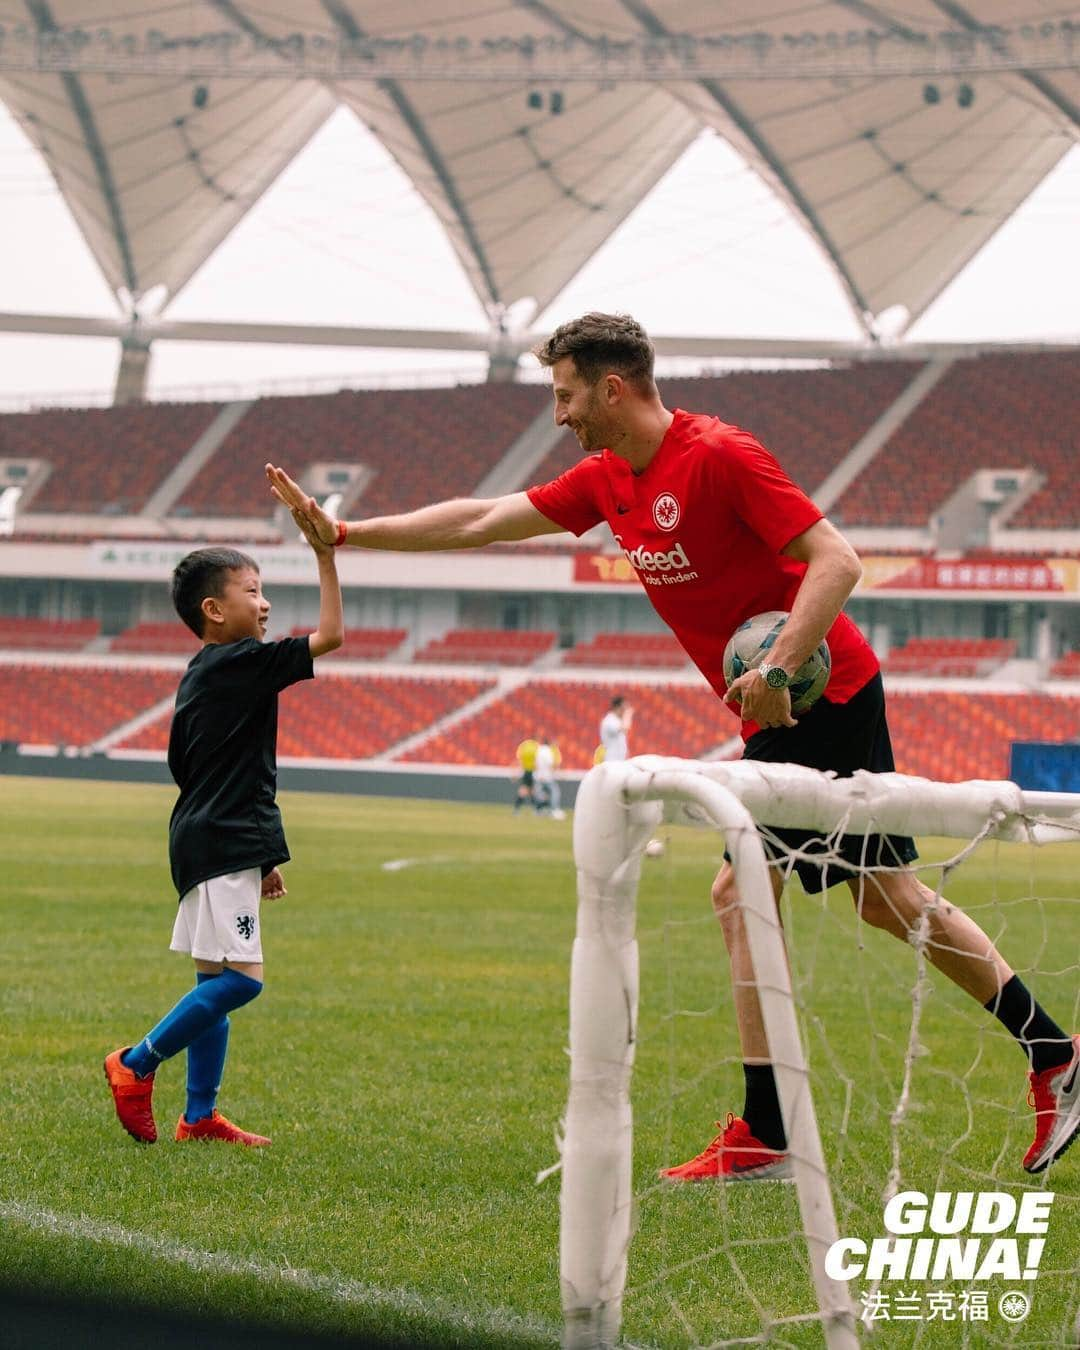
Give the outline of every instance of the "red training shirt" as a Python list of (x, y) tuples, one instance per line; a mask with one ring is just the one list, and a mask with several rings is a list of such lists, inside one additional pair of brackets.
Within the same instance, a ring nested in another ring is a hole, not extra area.
[[(640, 475), (609, 450), (585, 458), (551, 482), (528, 489), (529, 500), (544, 516), (577, 535), (606, 520), (654, 607), (717, 693), (724, 697), (723, 652), (731, 633), (746, 619), (769, 610), (790, 611), (807, 566), (782, 555), (781, 549), (823, 517), (815, 505), (786, 475), (772, 455), (749, 433), (713, 417), (678, 411), (652, 461)], [(857, 626), (841, 613), (827, 633), (833, 665), (826, 695), (832, 703), (845, 703), (879, 670), (877, 659)], [(759, 729), (756, 723), (742, 723), (744, 740)]]

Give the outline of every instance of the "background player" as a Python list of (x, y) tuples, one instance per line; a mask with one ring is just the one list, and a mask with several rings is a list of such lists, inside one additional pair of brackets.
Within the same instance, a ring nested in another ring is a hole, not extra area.
[(181, 677), (170, 734), (168, 763), (180, 792), (170, 820), (169, 849), (172, 878), (180, 898), (170, 948), (194, 957), (197, 984), (137, 1044), (111, 1052), (104, 1065), (120, 1124), (136, 1139), (150, 1144), (158, 1138), (151, 1101), (157, 1067), (187, 1048), (187, 1098), (174, 1135), (177, 1140), (217, 1140), (252, 1146), (268, 1146), (270, 1139), (240, 1129), (214, 1109), (229, 1042), (229, 1013), (254, 999), (264, 988), (259, 899), (277, 899), (286, 893), (278, 865), (290, 859), (275, 798), (278, 691), (313, 676), (312, 660), (341, 646), (344, 637), (342, 602), (332, 547), (324, 544), (304, 516), (293, 514), (317, 556), (320, 585), (319, 627), (308, 636), (263, 642), (271, 603), (264, 596), (257, 564), (245, 554), (228, 548), (205, 548), (189, 554), (174, 569), (172, 587), (175, 609), (204, 644)]
[(611, 701), (609, 708), (602, 718), (599, 726), (600, 744), (604, 749), (603, 761), (625, 760), (629, 754), (629, 733), (633, 719), (633, 708), (626, 703), (624, 696), (616, 695)]
[[(747, 757), (797, 762), (847, 775), (860, 768), (886, 772), (893, 767), (878, 660), (857, 628), (841, 611), (862, 570), (853, 549), (751, 434), (735, 426), (663, 406), (653, 377), (654, 349), (643, 329), (630, 317), (592, 313), (560, 327), (535, 353), (552, 372), (556, 422), (573, 430), (586, 457), (553, 482), (491, 500), (454, 499), (400, 515), (345, 523), (334, 521), (278, 467), (266, 466), (272, 490), (285, 504), (306, 514), (324, 542), (406, 551), (468, 548), (567, 530), (579, 535), (605, 520), (655, 608), (716, 691), (740, 704)], [(836, 863), (800, 863), (803, 885), (814, 891), (846, 879), (862, 919), (906, 942), (926, 918), (928, 960), (1001, 1021), (1028, 1055), (1036, 1119), (1034, 1141), (1022, 1161), (1026, 1171), (1041, 1172), (1080, 1131), (1080, 1036), (1071, 1038), (1041, 1008), (980, 928), (957, 908), (935, 896), (905, 865), (915, 858), (914, 844), (905, 837), (844, 838)], [(713, 903), (729, 950), (746, 1088), (744, 1108), (696, 1159), (666, 1173), (672, 1180), (778, 1176), (787, 1170), (786, 1141), (732, 869), (726, 862), (713, 885)], [(791, 612), (769, 662), (724, 688), (722, 656), (727, 637), (747, 618), (769, 609)], [(798, 723), (791, 715), (788, 678), (826, 636), (834, 662), (827, 694)], [(774, 892), (779, 896), (782, 874), (773, 869)], [(789, 842), (806, 841), (808, 836), (783, 832)]]

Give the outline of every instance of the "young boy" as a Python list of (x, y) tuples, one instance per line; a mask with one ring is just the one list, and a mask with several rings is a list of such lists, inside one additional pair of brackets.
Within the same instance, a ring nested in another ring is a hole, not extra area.
[(320, 583), (320, 623), (310, 636), (263, 642), (271, 603), (263, 595), (257, 563), (243, 553), (227, 548), (202, 548), (181, 559), (172, 577), (172, 598), (178, 614), (204, 643), (180, 679), (167, 759), (180, 793), (170, 820), (169, 847), (172, 876), (180, 899), (170, 948), (193, 956), (197, 983), (139, 1043), (110, 1053), (103, 1064), (120, 1123), (136, 1140), (152, 1143), (157, 1137), (151, 1099), (158, 1064), (187, 1048), (187, 1099), (175, 1133), (176, 1140), (219, 1140), (256, 1147), (270, 1144), (269, 1138), (239, 1129), (214, 1109), (228, 1043), (229, 1013), (254, 999), (263, 989), (263, 963), (259, 915), (261, 898), (276, 899), (287, 893), (278, 866), (290, 859), (275, 798), (278, 691), (313, 676), (313, 659), (339, 647), (343, 640), (342, 601), (332, 546), (322, 544), (305, 518), (293, 515), (317, 557)]

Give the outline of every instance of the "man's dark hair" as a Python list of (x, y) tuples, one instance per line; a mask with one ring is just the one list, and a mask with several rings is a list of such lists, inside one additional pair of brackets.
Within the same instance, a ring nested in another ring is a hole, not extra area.
[(654, 392), (654, 348), (643, 328), (630, 316), (592, 312), (559, 326), (547, 340), (534, 349), (534, 353), (543, 366), (549, 367), (566, 357), (572, 357), (578, 375), (592, 386), (607, 373), (615, 373), (639, 385), (646, 392)]
[(201, 608), (202, 602), (208, 596), (222, 598), (230, 573), (248, 569), (259, 572), (258, 564), (250, 557), (239, 550), (223, 547), (211, 547), (193, 551), (180, 560), (173, 571), (171, 589), (173, 604), (180, 618), (199, 638), (203, 638), (204, 616)]
[(613, 697), (611, 701), (611, 709), (617, 709), (622, 707), (625, 701), (624, 696), (620, 694)]

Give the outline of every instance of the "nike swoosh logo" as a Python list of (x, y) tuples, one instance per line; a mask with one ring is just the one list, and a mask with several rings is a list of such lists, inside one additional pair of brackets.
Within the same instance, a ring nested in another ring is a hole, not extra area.
[(748, 1172), (760, 1170), (765, 1167), (770, 1167), (785, 1160), (782, 1159), (776, 1159), (775, 1162), (769, 1161), (745, 1164), (737, 1162), (732, 1162), (730, 1170), (733, 1172)]

